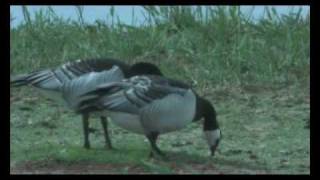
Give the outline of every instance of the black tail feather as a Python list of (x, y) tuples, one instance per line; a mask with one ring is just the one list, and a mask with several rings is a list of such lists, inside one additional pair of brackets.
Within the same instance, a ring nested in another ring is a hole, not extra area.
[(28, 79), (29, 75), (30, 74), (22, 74), (24, 75), (19, 75), (14, 77), (10, 79), (10, 86), (14, 87), (18, 87), (28, 85), (30, 83)]
[(120, 82), (115, 82), (111, 83), (108, 83), (100, 86), (93, 90), (83, 94), (80, 97), (84, 99), (79, 103), (79, 110), (82, 111), (82, 110), (94, 108), (94, 109), (98, 108), (99, 109), (98, 107), (94, 107), (97, 101), (98, 100), (103, 96), (110, 94), (112, 94), (118, 91), (124, 87), (126, 86), (126, 85)]
[(41, 71), (30, 72), (32, 73), (18, 75), (11, 78), (10, 82), (10, 86), (14, 87), (18, 87), (28, 85), (30, 84), (35, 85), (41, 84), (43, 82), (51, 78), (51, 75), (49, 70), (39, 70)]
[(94, 95), (95, 96), (102, 96), (106, 95), (110, 93), (113, 93), (119, 90), (124, 87), (126, 87), (126, 85), (120, 82), (111, 82), (113, 83), (109, 83), (99, 86), (93, 90), (85, 93), (80, 96), (81, 97)]

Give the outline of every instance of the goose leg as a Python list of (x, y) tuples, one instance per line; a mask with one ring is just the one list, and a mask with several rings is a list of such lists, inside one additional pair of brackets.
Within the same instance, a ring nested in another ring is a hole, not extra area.
[(82, 114), (83, 127), (84, 133), (84, 148), (88, 149), (90, 148), (89, 135), (89, 114), (85, 113), (87, 114)]
[(99, 118), (101, 118), (101, 122), (104, 132), (106, 147), (109, 149), (113, 149), (112, 146), (111, 141), (109, 137), (108, 128), (108, 122), (106, 117), (102, 116)]
[(152, 132), (147, 135), (146, 136), (148, 139), (151, 145), (151, 151), (149, 155), (149, 157), (153, 157), (155, 153), (163, 157), (165, 157), (165, 154), (160, 150), (156, 144), (156, 140), (157, 140), (159, 134), (155, 132)]

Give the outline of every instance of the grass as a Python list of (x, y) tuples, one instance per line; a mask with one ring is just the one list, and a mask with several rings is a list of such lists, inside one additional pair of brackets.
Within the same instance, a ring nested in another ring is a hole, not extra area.
[(146, 21), (142, 26), (126, 25), (118, 21), (112, 9), (108, 14), (109, 21), (98, 21), (91, 26), (83, 21), (82, 7), (78, 7), (79, 21), (65, 20), (57, 16), (53, 10), (49, 8), (36, 14), (35, 20), (31, 19), (28, 10), (24, 7), (25, 23), (10, 29), (10, 69), (11, 75), (28, 72), (41, 68), (57, 66), (69, 60), (97, 57), (116, 57), (128, 62), (147, 61), (157, 64), (166, 75), (192, 83), (195, 89), (213, 103), (218, 113), (218, 120), (222, 129), (223, 137), (215, 158), (208, 158), (209, 152), (201, 130), (201, 123), (191, 124), (183, 130), (160, 136), (159, 147), (170, 155), (169, 161), (148, 159), (149, 145), (144, 137), (130, 133), (111, 124), (110, 131), (116, 151), (105, 150), (102, 129), (98, 120), (92, 120), (92, 126), (98, 129), (91, 137), (92, 149), (87, 151), (82, 147), (83, 139), (80, 117), (71, 112), (62, 110), (50, 102), (45, 100), (30, 88), (11, 89), (10, 126), (10, 165), (12, 173), (122, 173), (194, 173), (199, 174), (206, 173), (221, 174), (248, 173), (252, 174), (269, 173), (292, 174), (310, 174), (310, 131), (304, 127), (310, 117), (309, 88), (309, 56), (310, 36), (309, 15), (305, 19), (298, 13), (281, 16), (273, 9), (266, 9), (266, 17), (258, 21), (253, 21), (239, 11), (239, 7), (207, 7), (202, 10), (198, 7), (194, 9), (184, 6), (161, 7), (145, 6)]

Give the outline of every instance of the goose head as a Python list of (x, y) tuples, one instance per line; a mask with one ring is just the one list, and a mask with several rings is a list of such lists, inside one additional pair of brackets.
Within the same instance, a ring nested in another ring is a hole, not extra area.
[(201, 97), (198, 97), (197, 108), (198, 110), (197, 119), (203, 118), (204, 120), (203, 127), (203, 131), (209, 147), (211, 152), (211, 156), (214, 156), (216, 150), (218, 146), (221, 139), (221, 132), (216, 116), (216, 112), (212, 104), (207, 100)]

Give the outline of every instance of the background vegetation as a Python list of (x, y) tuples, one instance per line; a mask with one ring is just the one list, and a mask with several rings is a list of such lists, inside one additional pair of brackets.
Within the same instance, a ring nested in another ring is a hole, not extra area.
[(301, 11), (280, 16), (274, 8), (266, 8), (264, 18), (256, 21), (252, 20), (251, 15), (244, 15), (238, 7), (215, 7), (195, 8), (177, 6), (165, 7), (145, 6), (145, 23), (141, 26), (127, 25), (120, 22), (114, 14), (113, 7), (107, 13), (111, 21), (98, 21), (94, 24), (86, 24), (83, 20), (83, 8), (77, 7), (79, 21), (64, 20), (50, 8), (37, 12), (33, 21), (27, 8), (23, 7), (25, 22), (10, 30), (10, 69), (11, 75), (28, 72), (42, 68), (50, 68), (72, 60), (89, 58), (110, 57), (121, 59), (129, 63), (145, 61), (157, 64), (166, 75), (191, 83), (199, 93), (209, 99), (216, 107), (223, 134), (223, 139), (216, 157), (212, 159), (208, 158), (208, 149), (201, 133), (200, 123), (189, 125), (185, 130), (160, 136), (160, 147), (173, 156), (171, 161), (148, 160), (147, 156), (149, 148), (144, 137), (132, 134), (112, 125), (111, 132), (116, 151), (103, 150), (104, 145), (102, 131), (99, 121), (93, 120), (92, 124), (97, 130), (91, 138), (93, 149), (88, 151), (82, 148), (82, 131), (80, 118), (69, 111), (62, 111), (50, 102), (46, 101), (30, 88), (11, 89), (11, 172), (44, 172), (69, 173), (81, 169), (81, 173), (309, 173), (310, 156), (309, 133), (308, 127), (310, 108), (309, 98), (310, 62), (310, 16), (302, 17)]

